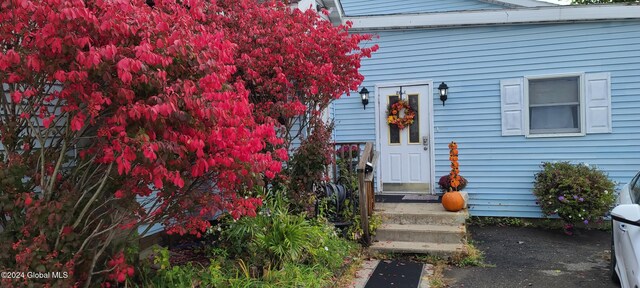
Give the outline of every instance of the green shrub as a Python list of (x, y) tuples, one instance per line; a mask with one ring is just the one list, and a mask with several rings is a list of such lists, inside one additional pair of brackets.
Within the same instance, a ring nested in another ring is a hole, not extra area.
[(286, 191), (292, 204), (292, 208), (297, 212), (304, 212), (312, 216), (315, 202), (315, 195), (313, 189), (313, 184), (323, 182), (327, 166), (332, 163), (333, 147), (330, 142), (333, 125), (314, 120), (309, 123), (309, 130), (310, 134), (302, 140), (299, 146), (287, 163), (285, 172), (289, 178)]
[(583, 164), (575, 165), (568, 162), (559, 162), (553, 163), (543, 162), (541, 166), (542, 170), (535, 175), (535, 183), (533, 191), (544, 214), (548, 216), (557, 215), (571, 228), (573, 224), (580, 223), (588, 224), (592, 222), (601, 220), (611, 208), (615, 200), (614, 192), (615, 184), (601, 171)]
[(245, 217), (235, 222), (229, 223), (229, 227), (223, 231), (223, 236), (228, 242), (232, 254), (240, 258), (246, 258), (251, 265), (267, 267), (278, 269), (287, 264), (308, 264), (313, 265), (317, 264), (325, 266), (338, 268), (343, 265), (343, 260), (355, 250), (354, 245), (344, 239), (339, 238), (333, 227), (323, 220), (307, 220), (304, 214), (292, 214), (289, 210), (288, 204), (277, 197), (273, 197), (265, 201), (265, 206), (261, 209), (256, 217)]
[(313, 251), (314, 239), (321, 237), (319, 229), (310, 225), (310, 224), (303, 215), (293, 215), (289, 214), (285, 211), (277, 210), (271, 216), (274, 221), (270, 222), (268, 226), (258, 232), (252, 242), (255, 246), (257, 251), (263, 251), (266, 255), (267, 260), (276, 267), (280, 267), (285, 263), (298, 263), (305, 260), (304, 258)]
[(193, 263), (177, 266), (171, 264), (169, 251), (165, 249), (154, 250), (155, 257), (140, 268), (139, 276), (142, 287), (266, 287), (329, 287), (336, 276), (343, 273), (345, 267), (353, 261), (357, 244), (339, 237), (334, 227), (323, 218), (308, 220), (303, 213), (296, 214), (291, 211), (287, 198), (283, 197), (286, 193), (270, 193), (265, 200), (256, 217), (243, 217), (236, 221), (229, 217), (223, 219), (209, 231), (207, 237), (210, 245), (201, 250), (212, 258), (209, 266)]
[[(171, 265), (169, 259), (170, 251), (166, 248), (154, 249), (153, 265), (150, 263), (144, 263), (139, 269), (140, 287), (222, 287), (226, 286), (227, 278), (223, 272), (220, 264), (215, 261), (211, 261), (211, 263), (207, 268), (199, 264), (188, 263), (184, 265), (176, 266)], [(153, 270), (151, 266), (158, 268)]]

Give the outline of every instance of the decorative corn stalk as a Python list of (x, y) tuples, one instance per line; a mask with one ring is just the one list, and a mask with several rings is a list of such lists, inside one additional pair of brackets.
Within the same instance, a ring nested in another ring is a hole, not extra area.
[(459, 187), (461, 182), (461, 178), (459, 173), (458, 154), (458, 148), (457, 143), (452, 141), (448, 146), (450, 150), (449, 157), (451, 162), (450, 181), (450, 191), (458, 191), (458, 187)]
[(452, 141), (448, 146), (450, 150), (449, 158), (451, 162), (451, 168), (449, 177), (450, 179), (450, 187), (449, 191), (444, 194), (442, 198), (442, 204), (445, 210), (455, 212), (463, 209), (465, 205), (463, 196), (458, 190), (460, 186), (461, 182), (461, 176), (459, 175), (458, 152), (458, 147), (456, 143)]

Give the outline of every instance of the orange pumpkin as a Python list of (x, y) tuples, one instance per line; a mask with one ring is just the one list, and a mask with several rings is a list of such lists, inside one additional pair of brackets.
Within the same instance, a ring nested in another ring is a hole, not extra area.
[(442, 197), (442, 204), (446, 211), (456, 212), (462, 210), (464, 207), (464, 199), (462, 195), (457, 191), (453, 191), (449, 192), (446, 192)]

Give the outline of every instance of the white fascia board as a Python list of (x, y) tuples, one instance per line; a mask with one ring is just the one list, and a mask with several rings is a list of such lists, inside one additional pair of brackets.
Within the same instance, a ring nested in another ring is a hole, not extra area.
[(550, 3), (536, 0), (481, 0), (479, 1), (490, 3), (514, 7), (532, 7), (553, 6), (557, 6), (557, 4)]
[(618, 20), (640, 20), (640, 5), (608, 5), (606, 6), (561, 6), (518, 9), (461, 11), (441, 13), (391, 14), (393, 15), (345, 17), (342, 22), (350, 21), (354, 24), (352, 30), (381, 30), (392, 29), (425, 28), (465, 26), (503, 25), (514, 24), (570, 22)]
[(344, 12), (340, 0), (322, 0), (322, 2), (325, 7), (329, 12), (329, 18), (333, 25), (339, 25), (345, 22), (343, 21), (344, 17)]

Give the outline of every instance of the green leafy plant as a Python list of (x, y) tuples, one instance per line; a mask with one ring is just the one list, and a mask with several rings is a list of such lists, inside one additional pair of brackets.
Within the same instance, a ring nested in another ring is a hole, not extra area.
[(582, 164), (572, 164), (568, 162), (543, 162), (541, 166), (542, 170), (535, 175), (535, 182), (533, 191), (544, 214), (548, 216), (557, 215), (565, 222), (565, 229), (568, 234), (572, 233), (573, 225), (581, 222), (587, 225), (592, 222), (601, 220), (611, 208), (615, 200), (614, 192), (615, 183), (608, 179), (607, 175), (595, 168)]
[(264, 287), (302, 287), (321, 288), (330, 286), (332, 274), (331, 270), (319, 264), (313, 265), (312, 266), (287, 263), (282, 269), (276, 270), (268, 270), (264, 277), (265, 283)]
[(329, 197), (319, 197), (317, 201), (317, 215), (334, 223), (338, 222), (342, 222), (350, 219), (353, 212), (351, 211), (344, 211), (346, 210), (351, 210), (350, 202), (349, 198), (345, 200), (341, 211), (337, 211), (336, 202), (339, 201), (337, 196), (338, 195), (334, 194)]
[(341, 238), (331, 224), (322, 219), (312, 220), (313, 226), (318, 228), (320, 237), (316, 238), (311, 253), (309, 264), (316, 264), (327, 268), (332, 271), (336, 271), (343, 267), (345, 262), (357, 250), (357, 245), (353, 242), (348, 241), (343, 238)]
[(224, 273), (220, 264), (212, 260), (210, 265), (206, 267), (196, 263), (190, 263), (172, 266), (170, 262), (170, 251), (166, 248), (156, 248), (154, 251), (154, 257), (148, 263), (144, 263), (139, 269), (141, 273), (138, 273), (140, 279), (135, 283), (130, 283), (132, 287), (139, 283), (141, 287), (224, 287), (228, 277)]
[[(360, 223), (361, 219), (359, 214), (354, 217), (354, 223), (350, 227), (348, 231), (348, 235), (349, 239), (354, 240), (358, 240), (362, 237), (363, 233)], [(373, 214), (369, 219), (369, 231), (371, 236), (375, 236), (377, 228), (382, 224), (382, 218), (378, 214)]]
[(166, 283), (173, 287), (326, 287), (351, 267), (356, 260), (357, 245), (339, 236), (332, 224), (322, 217), (311, 219), (306, 218), (304, 213), (293, 213), (285, 190), (270, 190), (264, 195), (264, 205), (259, 208), (255, 217), (245, 217), (235, 220), (228, 216), (223, 216), (207, 233), (204, 247), (196, 247), (210, 257), (211, 265), (206, 265), (196, 262), (188, 262), (182, 265), (177, 265), (175, 259), (170, 259), (172, 254), (166, 249), (154, 250), (154, 256), (139, 267), (138, 281), (126, 283), (143, 287), (166, 287)]
[(314, 243), (310, 240), (320, 236), (318, 229), (314, 229), (303, 215), (291, 215), (282, 210), (278, 210), (271, 216), (276, 220), (271, 222), (269, 226), (265, 227), (255, 235), (252, 244), (256, 246), (256, 250), (265, 252), (267, 261), (277, 267), (281, 267), (285, 263), (296, 263), (303, 260), (309, 253), (314, 251), (310, 244)]
[[(230, 244), (230, 249), (235, 256), (248, 259), (251, 264), (264, 267), (282, 268), (286, 263), (303, 264), (320, 264), (326, 267), (340, 267), (345, 257), (353, 251), (353, 245), (347, 241), (339, 238), (333, 227), (323, 220), (307, 220), (304, 214), (292, 214), (286, 201), (279, 197), (271, 197), (265, 201), (265, 206), (261, 209), (256, 217), (246, 217), (229, 224), (223, 235)], [(328, 255), (329, 249), (336, 256)]]

